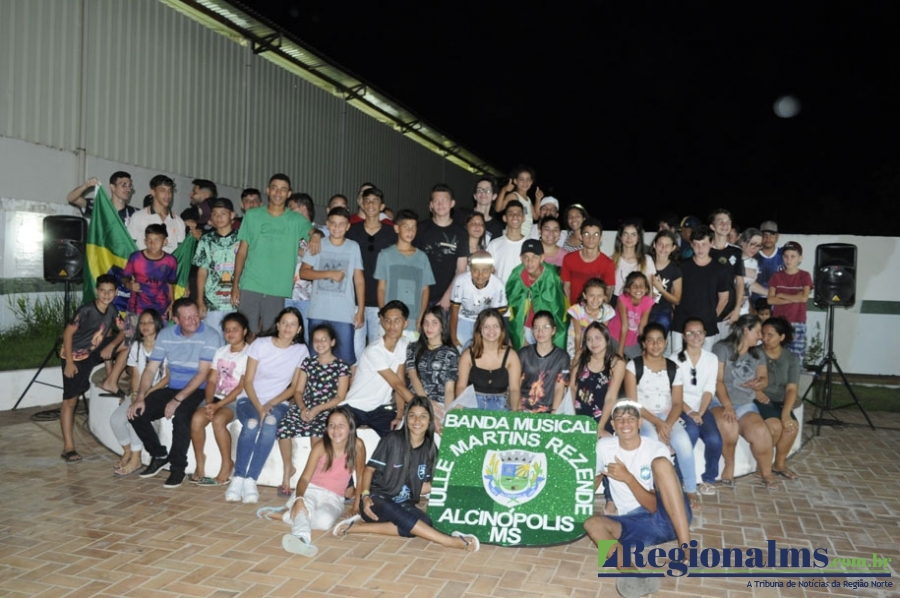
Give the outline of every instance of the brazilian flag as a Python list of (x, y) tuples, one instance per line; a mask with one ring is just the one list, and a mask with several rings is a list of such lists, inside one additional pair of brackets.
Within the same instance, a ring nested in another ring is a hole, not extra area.
[[(103, 186), (98, 186), (94, 201), (94, 206), (87, 236), (84, 278), (83, 299), (85, 303), (95, 300), (95, 283), (97, 276), (108, 273), (120, 278), (129, 256), (138, 249)], [(196, 245), (196, 239), (189, 234), (173, 253), (178, 265), (174, 296), (175, 300), (183, 296), (187, 287), (191, 263)], [(114, 306), (120, 311), (125, 311), (129, 291), (120, 284), (118, 296)]]
[[(103, 186), (98, 185), (94, 200), (94, 205), (87, 236), (85, 266), (83, 272), (84, 283), (83, 298), (85, 303), (95, 300), (95, 281), (98, 276), (107, 273), (115, 275), (118, 280), (130, 255), (138, 249)], [(130, 292), (120, 285), (119, 297), (128, 296)], [(116, 300), (116, 308), (125, 312), (125, 305)]]

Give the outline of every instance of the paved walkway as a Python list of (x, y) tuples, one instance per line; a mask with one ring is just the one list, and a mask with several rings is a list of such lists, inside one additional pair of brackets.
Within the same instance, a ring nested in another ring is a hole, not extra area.
[[(27, 418), (31, 411), (0, 414), (0, 595), (13, 597), (306, 596), (400, 597), (508, 596), (513, 597), (616, 595), (613, 582), (597, 580), (597, 551), (586, 538), (569, 545), (536, 549), (484, 546), (476, 555), (445, 549), (422, 541), (364, 536), (335, 539), (321, 531), (313, 539), (321, 550), (314, 560), (286, 554), (279, 544), (286, 525), (255, 519), (256, 506), (225, 503), (222, 490), (186, 485), (176, 490), (162, 489), (164, 477), (115, 479), (110, 470), (115, 456), (95, 442), (78, 417), (77, 446), (86, 460), (68, 466), (61, 461), (58, 421), (36, 423)], [(870, 558), (874, 552), (891, 558), (894, 572), (900, 562), (900, 483), (900, 414), (873, 414), (876, 424), (896, 429), (872, 431), (858, 427), (827, 428), (788, 463), (802, 478), (769, 493), (752, 475), (739, 480), (736, 489), (722, 489), (717, 496), (709, 497), (695, 519), (694, 536), (703, 547), (764, 547), (767, 538), (795, 548), (827, 548), (829, 556)], [(762, 575), (754, 579), (704, 578), (665, 579), (659, 596), (677, 597), (802, 596), (898, 596), (900, 576), (894, 576), (892, 590), (833, 588), (822, 590), (747, 588), (748, 582), (776, 579)], [(262, 488), (260, 505), (279, 505), (274, 488)], [(849, 410), (840, 412), (843, 419), (859, 422), (863, 419)]]

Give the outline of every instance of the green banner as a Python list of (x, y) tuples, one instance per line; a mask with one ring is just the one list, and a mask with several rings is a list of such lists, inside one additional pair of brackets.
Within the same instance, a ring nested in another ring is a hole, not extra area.
[(475, 535), (481, 542), (509, 546), (538, 546), (572, 542), (584, 535), (583, 522), (593, 514), (597, 432), (594, 420), (588, 417), (464, 410), (449, 412), (444, 421), (439, 454), (435, 467), (428, 512), (437, 529), (449, 534), (455, 531)]

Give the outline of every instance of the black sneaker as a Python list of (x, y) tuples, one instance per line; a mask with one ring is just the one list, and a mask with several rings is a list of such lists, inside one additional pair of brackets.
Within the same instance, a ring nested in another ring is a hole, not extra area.
[(164, 484), (163, 488), (172, 489), (181, 486), (183, 482), (185, 477), (185, 473), (183, 472), (172, 471)]
[(150, 463), (138, 476), (142, 478), (146, 478), (153, 477), (159, 473), (163, 466), (167, 464), (167, 457), (152, 457)]

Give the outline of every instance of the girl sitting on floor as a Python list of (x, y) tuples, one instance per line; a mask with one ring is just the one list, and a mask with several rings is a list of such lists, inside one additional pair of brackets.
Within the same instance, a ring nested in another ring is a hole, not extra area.
[(437, 450), (434, 441), (434, 417), (430, 399), (417, 395), (407, 405), (405, 427), (383, 437), (366, 467), (361, 484), (359, 513), (338, 523), (333, 530), (335, 537), (353, 533), (372, 533), (389, 536), (421, 537), (445, 546), (475, 552), (481, 545), (475, 536), (456, 532), (449, 536), (435, 529), (429, 516), (417, 506), (422, 485), (431, 480)]
[[(336, 407), (327, 417), (326, 430), (321, 442), (314, 444), (307, 461), (306, 466), (286, 507), (277, 510), (284, 512), (282, 520), (291, 526), (291, 533), (283, 536), (282, 545), (287, 552), (311, 557), (317, 555), (317, 547), (311, 543), (311, 530), (330, 529), (344, 512), (344, 491), (354, 473), (361, 479), (365, 465), (366, 450), (362, 440), (357, 438), (355, 422), (351, 412), (343, 407)], [(350, 511), (353, 516), (358, 512), (360, 496), (357, 491)], [(266, 509), (260, 509), (260, 517)]]

